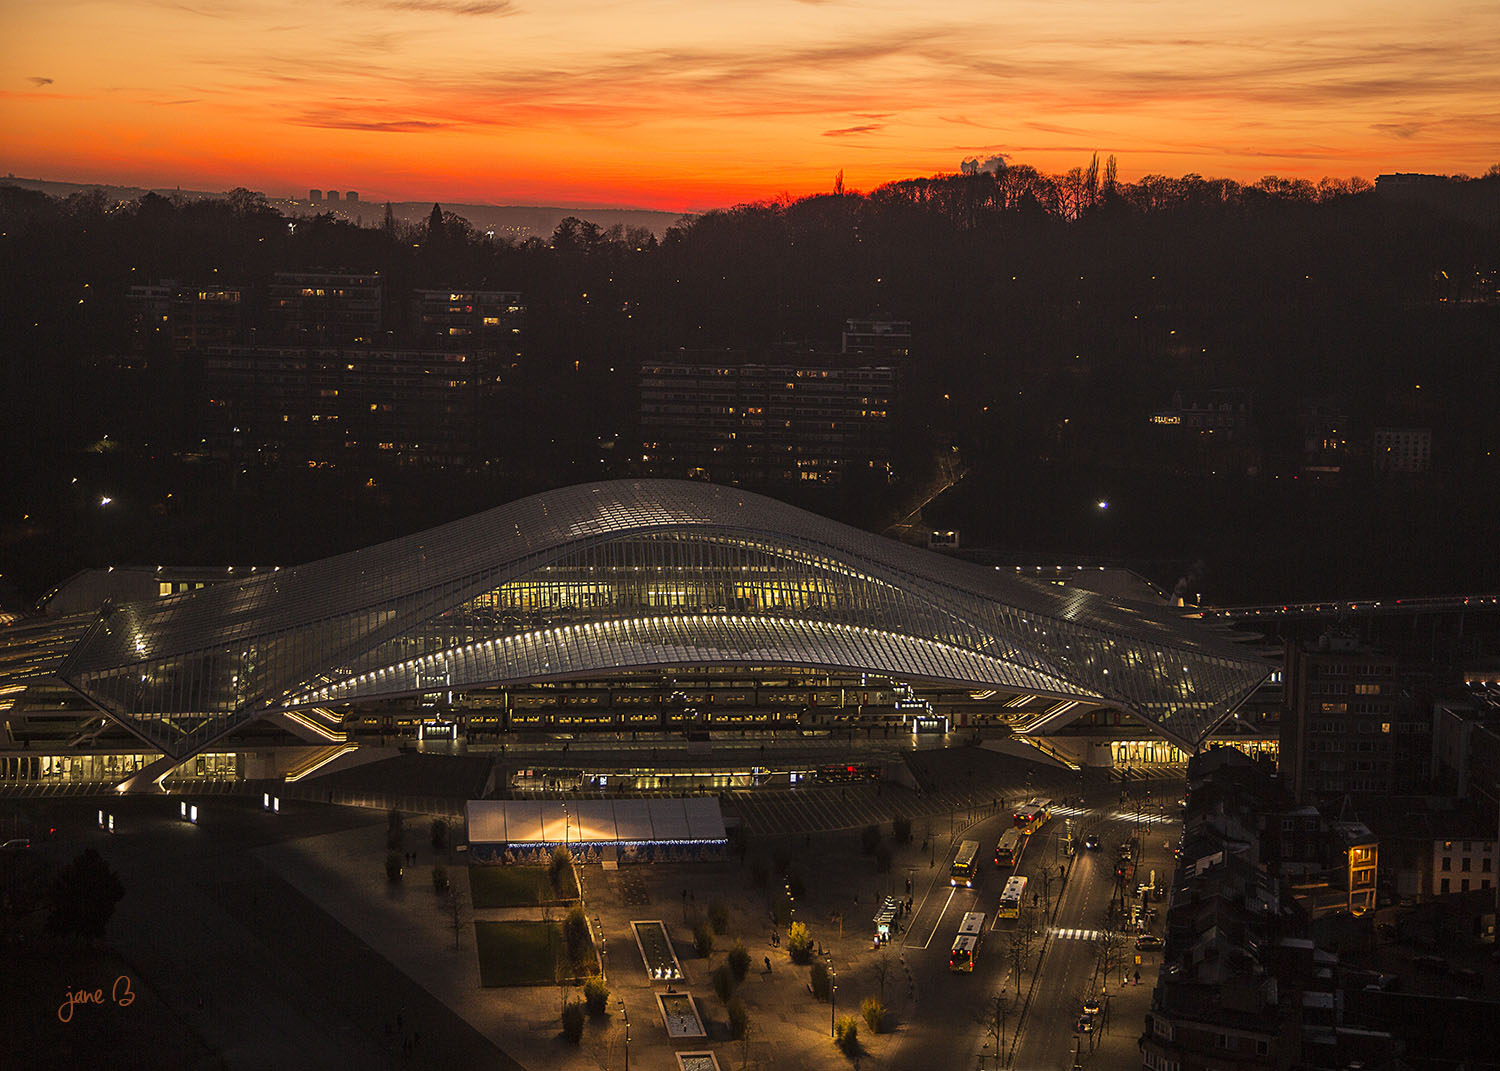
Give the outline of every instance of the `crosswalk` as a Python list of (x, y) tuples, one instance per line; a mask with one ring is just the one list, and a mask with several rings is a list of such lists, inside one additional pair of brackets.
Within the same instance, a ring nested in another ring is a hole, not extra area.
[(1104, 932), (1096, 929), (1068, 928), (1053, 927), (1051, 933), (1054, 939), (1069, 940), (1095, 941), (1104, 937)]

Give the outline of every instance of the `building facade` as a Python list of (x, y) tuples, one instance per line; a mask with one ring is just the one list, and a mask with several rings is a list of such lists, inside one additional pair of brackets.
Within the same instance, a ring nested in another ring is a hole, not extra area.
[(1419, 792), (1430, 782), (1431, 742), (1430, 705), (1424, 709), (1422, 673), (1401, 665), (1394, 657), (1332, 635), (1317, 644), (1288, 643), (1285, 660), (1286, 706), (1280, 725), (1279, 755), (1282, 769), (1298, 801), (1315, 802), (1347, 795), (1386, 796)]
[(203, 387), (210, 415), (205, 434), (210, 454), (223, 458), (278, 460), (318, 466), (387, 459), (394, 464), (463, 467), (487, 458), (498, 386), (490, 364), (471, 352), (374, 348), (233, 346), (209, 349), (203, 356)]
[(869, 470), (884, 480), (890, 472), (890, 419), (896, 391), (896, 372), (891, 366), (838, 355), (784, 352), (757, 359), (744, 352), (678, 351), (642, 365), (640, 380), (641, 465), (648, 474), (677, 478), (697, 478), (726, 483), (761, 484), (805, 482), (837, 483), (855, 469)]

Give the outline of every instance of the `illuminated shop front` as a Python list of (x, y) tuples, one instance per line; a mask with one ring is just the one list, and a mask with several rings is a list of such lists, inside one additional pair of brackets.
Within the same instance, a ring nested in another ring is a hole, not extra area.
[[(1147, 738), (1127, 741), (1110, 741), (1113, 764), (1117, 767), (1151, 764), (1186, 764), (1190, 755), (1167, 740)], [(1278, 753), (1277, 740), (1251, 740), (1240, 738), (1219, 739), (1214, 737), (1212, 744), (1233, 747), (1256, 759), (1264, 755), (1274, 762)]]

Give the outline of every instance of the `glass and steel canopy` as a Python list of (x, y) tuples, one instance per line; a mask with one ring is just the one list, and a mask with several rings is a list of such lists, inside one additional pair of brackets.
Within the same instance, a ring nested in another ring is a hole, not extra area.
[(713, 665), (816, 667), (1087, 700), (1133, 711), (1182, 747), (1194, 747), (1264, 680), (1269, 667), (1218, 633), (1163, 607), (1122, 601), (1015, 576), (904, 545), (739, 489), (695, 482), (644, 480), (580, 485), (538, 495), (433, 529), (348, 554), (150, 602), (107, 607), (65, 659), (57, 674), (121, 724), (176, 758), (185, 757), (258, 716), (300, 707), (411, 695), (440, 680), (452, 689), (605, 676), (620, 671)]

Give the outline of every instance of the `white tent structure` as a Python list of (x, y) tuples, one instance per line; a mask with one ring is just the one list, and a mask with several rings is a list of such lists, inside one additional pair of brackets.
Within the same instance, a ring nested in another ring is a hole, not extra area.
[(472, 863), (543, 863), (557, 846), (563, 846), (585, 861), (614, 860), (630, 862), (685, 861), (720, 858), (727, 843), (727, 832), (718, 800), (711, 798), (678, 799), (580, 800), (480, 800), (467, 803), (469, 851)]

